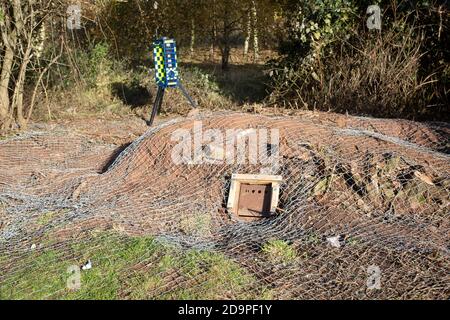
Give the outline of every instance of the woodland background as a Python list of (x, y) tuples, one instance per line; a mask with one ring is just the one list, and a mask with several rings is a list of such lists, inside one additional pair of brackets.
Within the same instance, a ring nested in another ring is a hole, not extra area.
[[(153, 100), (155, 87), (153, 77), (151, 45), (153, 40), (161, 36), (174, 37), (178, 43), (182, 80), (202, 108), (255, 111), (264, 108), (319, 110), (380, 117), (449, 121), (450, 71), (449, 7), (447, 1), (360, 0), (157, 0), (79, 0), (0, 0), (0, 128), (3, 132), (25, 128), (30, 121), (47, 121), (89, 116), (120, 116), (132, 114), (144, 117)], [(189, 107), (178, 91), (171, 91), (165, 100), (163, 113), (184, 113)], [(369, 30), (366, 24), (370, 16), (366, 10), (371, 4), (381, 7), (381, 30)]]

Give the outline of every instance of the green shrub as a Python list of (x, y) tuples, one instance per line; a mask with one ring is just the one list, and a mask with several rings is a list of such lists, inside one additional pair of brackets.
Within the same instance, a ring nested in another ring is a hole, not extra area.
[(220, 92), (218, 83), (213, 75), (209, 73), (205, 72), (200, 69), (196, 67), (185, 69), (183, 76), (190, 84), (200, 90), (215, 92)]
[(113, 63), (109, 56), (109, 46), (105, 43), (98, 43), (86, 52), (86, 51), (79, 50), (77, 53), (77, 60), (76, 62), (79, 67), (80, 72), (80, 76), (85, 83), (90, 87), (97, 87), (102, 80), (100, 77), (104, 76), (107, 77), (112, 70)]
[[(448, 69), (450, 62), (450, 52), (447, 44), (450, 40), (447, 32), (441, 31), (448, 28), (449, 19), (444, 18), (449, 13), (436, 1), (420, 1), (414, 6), (408, 2), (388, 1), (344, 1), (311, 0), (309, 1), (287, 1), (288, 12), (285, 27), (286, 33), (280, 44), (281, 58), (270, 63), (273, 91), (271, 95), (271, 102), (292, 108), (315, 109), (385, 117), (403, 117), (417, 119), (448, 119), (447, 107), (449, 103), (448, 88), (449, 84)], [(382, 12), (382, 30), (367, 30), (366, 25), (367, 16), (366, 11), (369, 4), (380, 4)]]
[(289, 263), (293, 262), (297, 258), (297, 254), (294, 248), (286, 242), (282, 240), (269, 240), (262, 248), (262, 252), (266, 254), (269, 260), (274, 263)]

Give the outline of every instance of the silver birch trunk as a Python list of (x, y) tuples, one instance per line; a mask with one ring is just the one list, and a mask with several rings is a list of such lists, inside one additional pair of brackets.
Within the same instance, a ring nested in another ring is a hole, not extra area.
[(253, 46), (254, 58), (254, 62), (257, 62), (259, 59), (259, 47), (258, 30), (257, 23), (258, 25), (256, 2), (252, 0), (252, 14), (253, 34)]
[(247, 17), (246, 26), (246, 33), (244, 45), (244, 58), (247, 59), (248, 55), (249, 46), (250, 42), (251, 32), (251, 14), (249, 10)]
[(192, 58), (194, 54), (195, 38), (195, 23), (194, 19), (191, 19), (191, 32), (190, 49), (190, 55)]

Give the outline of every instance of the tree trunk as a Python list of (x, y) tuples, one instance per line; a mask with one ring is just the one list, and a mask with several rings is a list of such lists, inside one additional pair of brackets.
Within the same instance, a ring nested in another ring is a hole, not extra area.
[(246, 24), (246, 33), (244, 45), (244, 57), (246, 61), (248, 57), (249, 44), (250, 42), (251, 32), (251, 15), (249, 10), (248, 12)]
[(191, 58), (192, 58), (194, 54), (195, 38), (195, 22), (193, 18), (191, 21), (191, 32), (190, 49), (190, 54)]
[(212, 2), (212, 20), (213, 18), (212, 25), (211, 39), (210, 50), (210, 60), (214, 62), (215, 55), (214, 50), (215, 52), (215, 46), (217, 38), (216, 19), (216, 1), (214, 0)]
[(258, 30), (257, 23), (258, 25), (256, 2), (252, 0), (252, 14), (253, 34), (253, 44), (254, 58), (254, 62), (257, 62), (259, 59), (259, 47)]
[(224, 24), (224, 28), (223, 35), (221, 51), (222, 55), (222, 70), (227, 70), (229, 66), (229, 58), (231, 49), (230, 46), (230, 30), (227, 24)]
[(23, 58), (18, 76), (15, 85), (13, 97), (12, 102), (12, 106), (11, 110), (16, 112), (16, 120), (18, 125), (22, 129), (26, 127), (27, 119), (24, 118), (23, 107), (23, 94), (26, 74), (27, 68), (30, 60), (30, 56), (32, 49), (31, 44), (29, 40), (26, 51)]
[(215, 55), (215, 45), (217, 37), (216, 24), (217, 23), (213, 22), (212, 36), (211, 40), (210, 49), (210, 60), (214, 61)]
[(35, 49), (34, 50), (36, 58), (39, 59), (41, 58), (44, 50), (45, 40), (46, 42), (47, 33), (46, 24), (45, 26), (46, 21), (43, 21), (41, 24), (40, 30), (39, 31), (39, 35), (33, 45)]
[[(26, 0), (9, 0), (6, 4), (2, 1), (0, 5), (3, 15), (2, 19), (0, 19), (0, 30), (2, 42), (1, 48), (2, 48), (0, 60), (1, 64), (0, 77), (0, 129), (11, 129), (14, 122), (22, 129), (26, 126), (28, 118), (24, 113), (24, 89), (27, 82), (28, 69), (32, 58), (32, 52), (36, 50), (37, 67), (33, 66), (33, 70), (36, 74), (40, 68), (39, 63), (39, 59), (44, 51), (46, 34), (45, 23), (46, 10), (49, 10), (44, 1)], [(27, 113), (31, 114), (31, 105)], [(41, 81), (41, 75), (38, 80)]]
[(7, 45), (5, 49), (5, 53), (3, 57), (3, 61), (1, 73), (0, 78), (0, 127), (9, 127), (11, 119), (10, 107), (9, 88), (10, 79), (11, 75), (11, 71), (14, 57), (14, 52), (12, 48)]
[(226, 44), (223, 49), (222, 52), (222, 70), (228, 70), (229, 64), (230, 49), (228, 44)]
[(229, 10), (230, 10), (229, 6), (225, 6), (225, 9), (223, 13), (223, 32), (221, 44), (222, 62), (222, 70), (227, 70), (229, 65), (229, 59), (231, 48), (230, 49), (230, 44), (231, 30), (232, 26), (230, 23), (230, 14)]

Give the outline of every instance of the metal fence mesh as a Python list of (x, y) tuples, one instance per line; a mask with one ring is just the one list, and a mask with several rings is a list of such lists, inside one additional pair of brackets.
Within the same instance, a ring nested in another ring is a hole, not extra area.
[[(396, 298), (446, 299), (450, 297), (449, 231), (450, 147), (449, 140), (450, 126), (440, 123), (417, 123), (399, 120), (381, 120), (358, 117), (305, 115), (279, 117), (233, 113), (213, 113), (187, 119), (170, 120), (150, 129), (126, 147), (79, 132), (57, 128), (29, 132), (0, 140), (0, 299), (44, 298), (51, 299), (76, 298), (166, 299), (177, 298), (234, 299), (238, 298), (309, 299), (369, 299)], [(194, 121), (201, 121), (203, 129), (254, 128), (279, 129), (279, 165), (268, 170), (283, 177), (278, 214), (272, 218), (246, 222), (233, 220), (224, 208), (228, 196), (231, 173), (259, 173), (262, 166), (251, 164), (174, 164), (170, 155), (175, 143), (170, 135), (178, 128), (194, 129)], [(93, 268), (80, 271), (80, 287), (67, 286), (73, 274), (67, 271), (69, 266), (83, 266), (89, 260)], [(380, 283), (374, 289), (372, 280)]]

